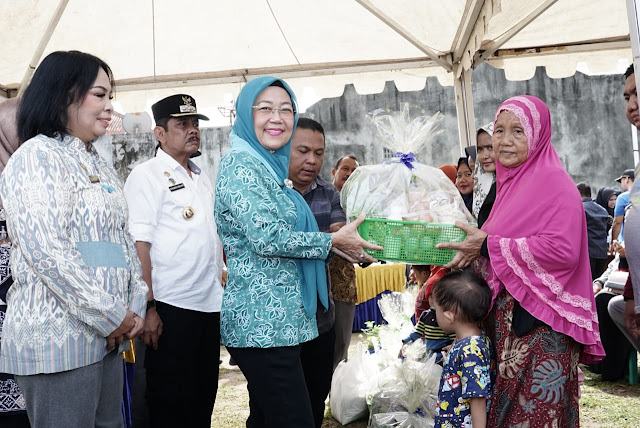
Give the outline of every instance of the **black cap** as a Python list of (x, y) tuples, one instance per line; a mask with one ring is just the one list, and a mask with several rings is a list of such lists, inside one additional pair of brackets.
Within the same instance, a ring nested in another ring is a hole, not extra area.
[(156, 124), (160, 120), (165, 118), (176, 117), (194, 116), (202, 120), (210, 120), (207, 116), (197, 113), (196, 104), (195, 99), (189, 95), (183, 94), (177, 94), (163, 99), (152, 105), (152, 110)]
[(615, 181), (620, 182), (621, 182), (623, 178), (630, 178), (633, 180), (635, 180), (635, 173), (634, 169), (628, 169), (624, 171), (621, 176), (615, 179)]

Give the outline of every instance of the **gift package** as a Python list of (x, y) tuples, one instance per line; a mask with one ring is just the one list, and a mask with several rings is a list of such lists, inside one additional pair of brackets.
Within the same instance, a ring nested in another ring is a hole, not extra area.
[(364, 211), (367, 218), (358, 230), (364, 239), (384, 247), (384, 251), (368, 251), (373, 257), (383, 260), (392, 260), (426, 264), (445, 264), (453, 258), (454, 251), (434, 248), (440, 242), (458, 242), (464, 240), (465, 233), (453, 225), (458, 221), (474, 225), (474, 218), (466, 208), (458, 190), (452, 182), (440, 169), (421, 163), (414, 154), (441, 132), (441, 127), (444, 117), (439, 113), (429, 116), (419, 116), (411, 120), (407, 104), (401, 112), (376, 111), (371, 116), (383, 144), (395, 153), (395, 157), (376, 165), (366, 165), (355, 169), (341, 190), (341, 204), (349, 220), (355, 219)]

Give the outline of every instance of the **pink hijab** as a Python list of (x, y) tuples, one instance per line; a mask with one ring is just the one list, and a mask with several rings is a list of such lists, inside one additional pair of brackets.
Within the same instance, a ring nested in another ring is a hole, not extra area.
[(549, 108), (539, 99), (531, 96), (516, 96), (505, 101), (497, 110), (495, 118), (503, 111), (510, 111), (519, 118), (529, 143), (527, 160), (517, 167), (507, 168), (496, 162), (497, 196), (491, 213), (482, 228), (489, 236), (487, 241), (490, 258), (487, 267), (487, 279), (493, 291), (494, 299), (503, 287), (533, 316), (549, 325), (553, 330), (566, 334), (584, 346), (580, 361), (586, 363), (598, 361), (605, 355), (600, 338), (597, 314), (592, 288), (587, 241), (585, 214), (578, 191), (573, 181), (564, 169), (556, 152), (551, 143), (551, 124)]

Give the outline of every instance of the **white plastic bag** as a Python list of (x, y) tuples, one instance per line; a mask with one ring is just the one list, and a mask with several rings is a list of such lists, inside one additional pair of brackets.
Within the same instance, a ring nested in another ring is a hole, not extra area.
[(368, 388), (368, 378), (365, 366), (365, 350), (359, 345), (347, 362), (341, 361), (334, 372), (331, 385), (330, 404), (332, 416), (343, 425), (368, 417), (368, 407), (366, 401), (366, 392)]

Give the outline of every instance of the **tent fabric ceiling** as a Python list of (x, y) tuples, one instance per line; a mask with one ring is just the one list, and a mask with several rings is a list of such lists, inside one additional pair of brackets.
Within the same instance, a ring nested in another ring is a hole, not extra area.
[[(235, 97), (245, 80), (267, 72), (285, 77), (302, 98), (340, 96), (346, 83), (353, 83), (359, 93), (374, 93), (382, 90), (386, 81), (394, 79), (399, 90), (418, 90), (424, 87), (426, 77), (435, 76), (443, 85), (451, 85), (462, 70), (472, 68), (478, 61), (482, 51), (489, 48), (538, 10), (543, 11), (485, 60), (493, 65), (504, 69), (508, 79), (531, 78), (537, 65), (544, 65), (552, 78), (573, 75), (578, 63), (585, 63), (593, 72), (604, 73), (615, 71), (621, 61), (630, 63), (631, 53), (625, 0), (403, 0), (238, 0), (227, 2), (204, 0), (177, 1), (165, 0), (111, 0), (107, 6), (80, 0), (69, 0), (44, 50), (42, 58), (52, 51), (76, 49), (98, 55), (112, 67), (118, 84), (117, 99), (125, 111), (148, 110), (151, 100), (182, 90), (196, 95), (202, 111), (225, 122), (216, 109)], [(0, 5), (0, 44), (4, 57), (0, 64), (0, 91), (19, 86), (60, 0), (1, 0)], [(375, 8), (384, 19), (371, 12)]]

